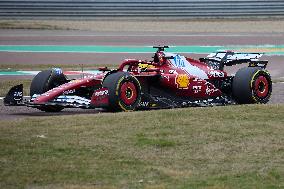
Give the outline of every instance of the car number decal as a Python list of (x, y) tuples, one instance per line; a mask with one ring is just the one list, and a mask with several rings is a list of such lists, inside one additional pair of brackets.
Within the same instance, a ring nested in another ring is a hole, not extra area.
[(206, 72), (196, 66), (192, 65), (189, 61), (188, 62), (184, 56), (183, 56), (170, 53), (165, 53), (165, 56), (172, 56), (175, 58), (171, 59), (170, 58), (170, 63), (171, 62), (173, 66), (178, 67), (182, 69), (188, 73), (190, 75), (195, 76), (202, 79), (208, 79)]

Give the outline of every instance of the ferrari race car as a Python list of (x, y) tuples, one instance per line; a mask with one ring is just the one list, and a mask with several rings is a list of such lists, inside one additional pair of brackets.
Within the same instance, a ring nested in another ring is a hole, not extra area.
[[(70, 80), (64, 75), (61, 69), (56, 68), (39, 72), (32, 81), (30, 88), (31, 99), (27, 100), (23, 100), (23, 84), (12, 87), (4, 99), (4, 104), (10, 106), (18, 106), (22, 105), (36, 108), (43, 111), (50, 112), (58, 112), (65, 108), (103, 108), (109, 111), (129, 111), (143, 109), (154, 109), (199, 106), (206, 106), (236, 104), (267, 103), (272, 92), (272, 83), (270, 75), (265, 69), (268, 62), (259, 60), (262, 54), (258, 53), (238, 53), (230, 51), (218, 52), (210, 54), (206, 57), (198, 60), (164, 51), (169, 46), (158, 46), (152, 61), (129, 59), (124, 60), (118, 69), (111, 70), (107, 68), (99, 68), (100, 72), (96, 74), (84, 76), (83, 78)], [(229, 75), (224, 70), (224, 66), (231, 66), (246, 63), (249, 65), (238, 70), (235, 75)]]

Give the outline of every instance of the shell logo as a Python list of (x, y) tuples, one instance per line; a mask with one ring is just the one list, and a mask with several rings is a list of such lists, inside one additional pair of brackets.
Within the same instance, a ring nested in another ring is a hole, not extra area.
[(185, 74), (180, 74), (178, 75), (177, 75), (176, 79), (176, 83), (178, 87), (179, 88), (183, 89), (187, 89), (190, 82), (189, 83), (189, 79), (187, 75)]

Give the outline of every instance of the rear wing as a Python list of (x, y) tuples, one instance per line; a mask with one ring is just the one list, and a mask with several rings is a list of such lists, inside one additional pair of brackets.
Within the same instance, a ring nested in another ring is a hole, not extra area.
[(200, 58), (200, 61), (205, 63), (212, 67), (212, 68), (222, 70), (224, 69), (224, 66), (231, 66), (239, 64), (248, 63), (250, 68), (251, 67), (260, 67), (264, 69), (265, 69), (269, 61), (265, 60), (259, 60), (262, 56), (264, 54), (260, 53), (243, 53), (228, 51), (219, 51), (221, 52), (212, 53), (208, 55), (208, 56), (204, 58)]

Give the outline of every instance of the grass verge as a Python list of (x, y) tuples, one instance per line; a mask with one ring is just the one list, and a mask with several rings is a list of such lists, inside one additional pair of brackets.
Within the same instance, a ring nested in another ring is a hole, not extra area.
[(69, 30), (69, 28), (65, 27), (63, 27), (51, 24), (46, 24), (34, 21), (27, 22), (25, 21), (18, 21), (12, 20), (14, 21), (0, 21), (0, 29), (32, 29), (49, 30)]
[(0, 96), (2, 97), (6, 95), (11, 87), (12, 87), (19, 84), (23, 84), (24, 86), (24, 96), (28, 96), (30, 92), (30, 89), (31, 79), (11, 79), (7, 80), (9, 79), (1, 80), (0, 78)]
[(232, 106), (205, 108), (192, 108), (122, 113), (106, 113), (65, 116), (48, 116), (9, 121), (1, 121), (0, 132), (0, 188), (145, 188), (284, 188), (284, 105), (246, 105), (244, 106)]
[[(236, 19), (196, 19), (195, 17), (192, 19), (167, 19), (152, 18), (123, 18), (121, 19), (117, 18), (111, 19), (107, 18), (91, 19), (67, 19), (59, 20), (61, 19), (51, 20), (46, 19), (38, 20), (34, 19), (30, 20), (23, 19), (19, 20), (1, 20), (0, 24), (0, 28), (9, 29), (52, 29), (79, 30), (101, 32), (142, 32), (160, 32), (189, 33), (211, 32), (212, 33), (270, 33), (272, 31), (276, 33), (283, 33), (283, 17), (275, 18), (262, 18), (264, 17), (253, 19), (254, 18)], [(261, 25), (269, 25), (269, 27), (258, 27)]]
[(272, 81), (274, 83), (284, 82), (284, 78), (282, 77), (280, 78), (273, 78)]

